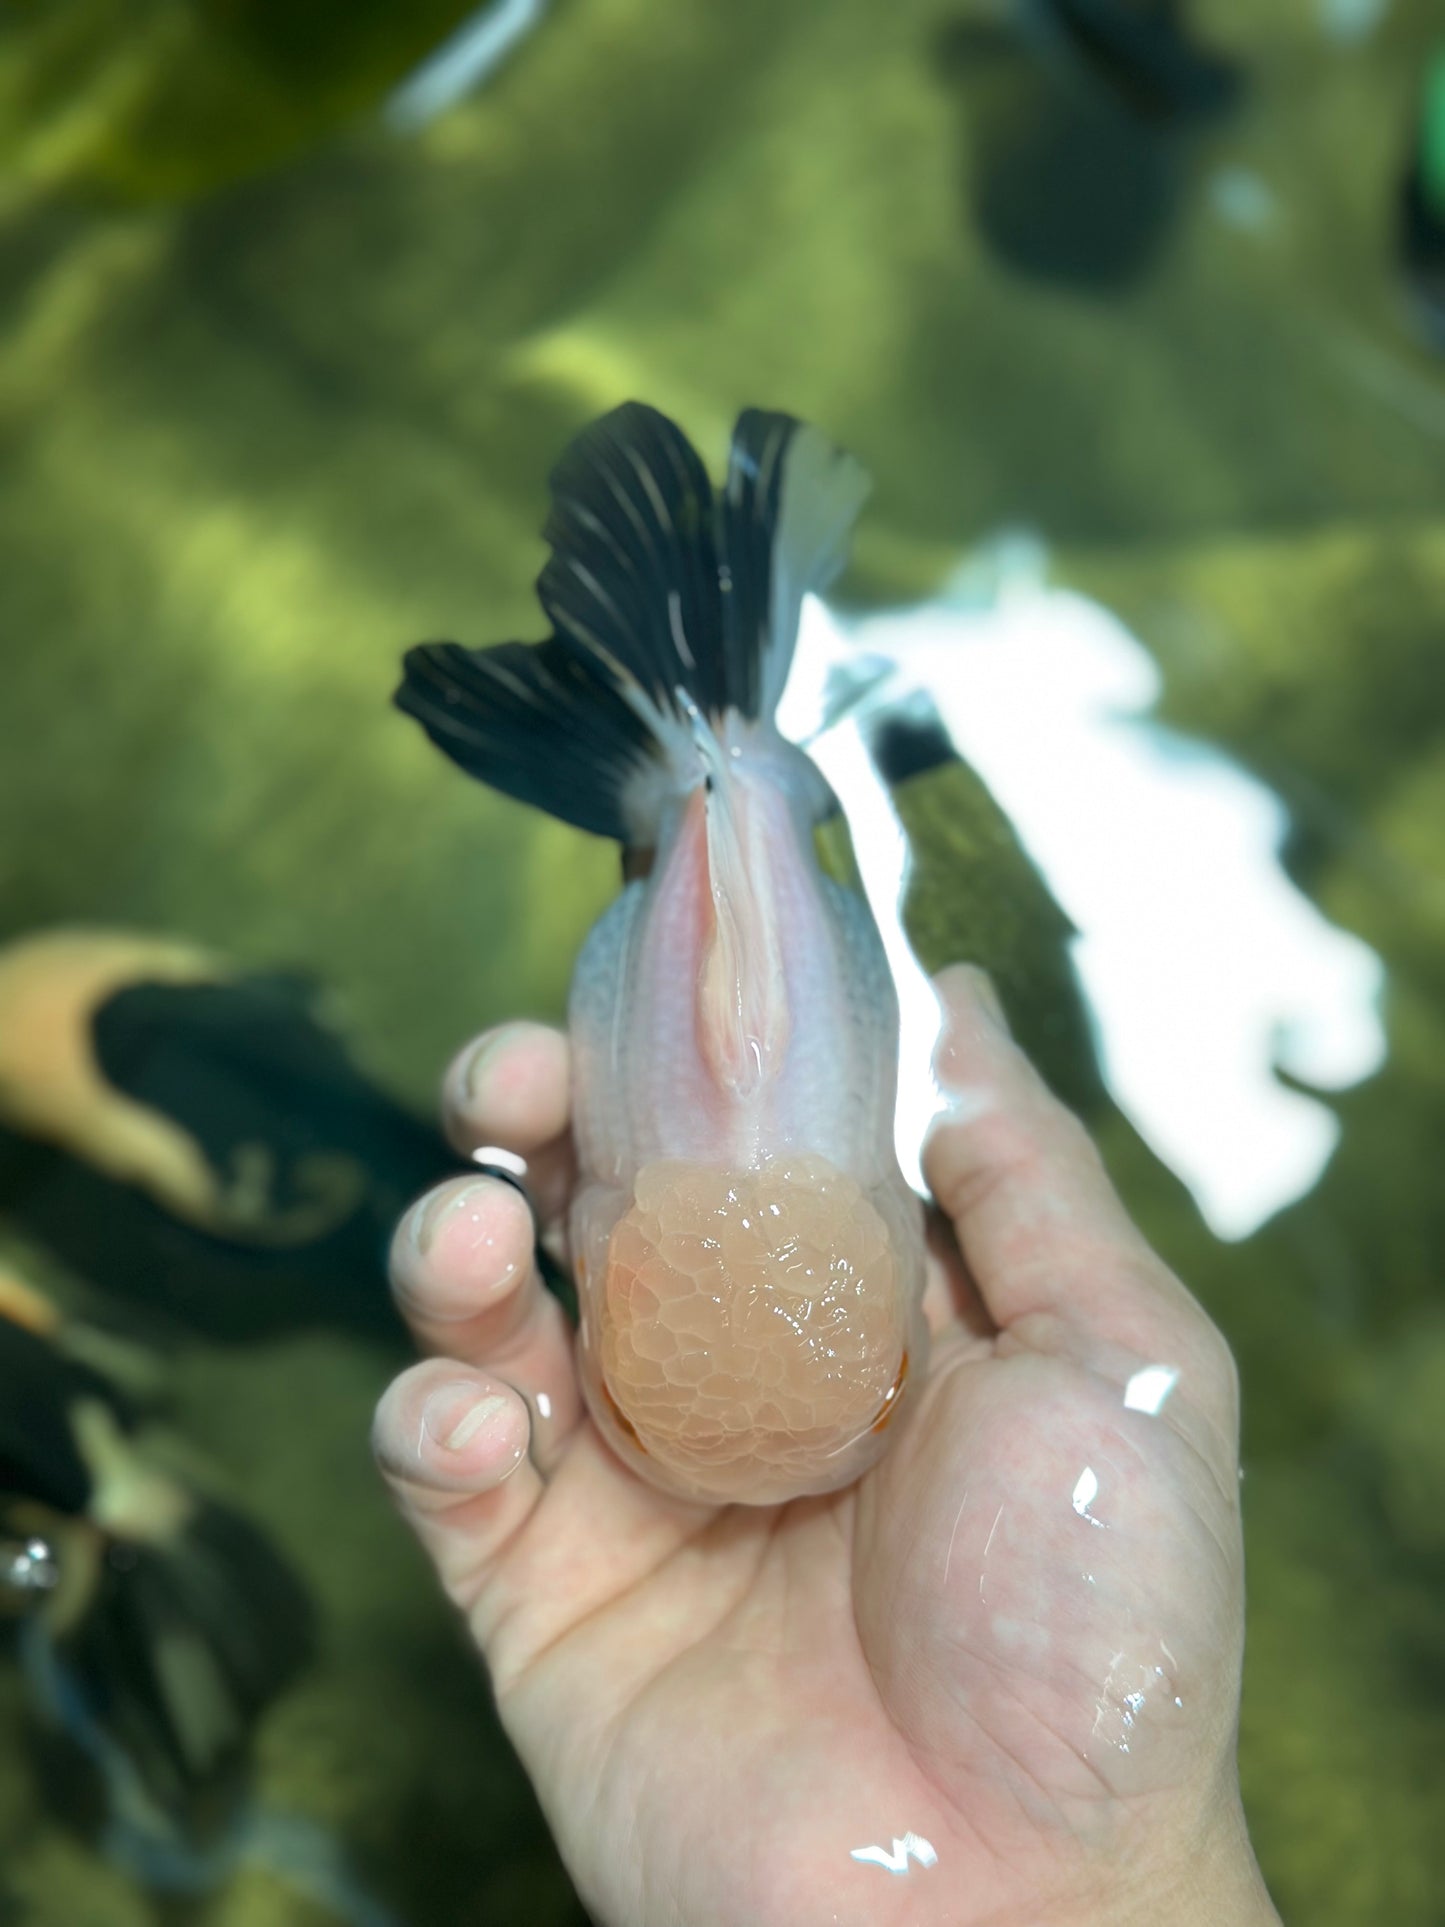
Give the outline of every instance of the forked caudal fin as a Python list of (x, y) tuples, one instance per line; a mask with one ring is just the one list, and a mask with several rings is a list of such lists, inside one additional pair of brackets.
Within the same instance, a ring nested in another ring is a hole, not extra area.
[(870, 486), (867, 471), (814, 430), (784, 414), (747, 409), (734, 426), (725, 485), (716, 492), (693, 446), (667, 417), (634, 401), (597, 420), (571, 443), (550, 477), (552, 508), (544, 533), (552, 552), (538, 580), (538, 597), (553, 626), (547, 640), (474, 649), (448, 642), (409, 650), (397, 702), (457, 764), (494, 787), (589, 831), (643, 847), (652, 841), (661, 804), (696, 768), (696, 733), (688, 706), (715, 722), (730, 710), (747, 720), (771, 717), (787, 680), (804, 594), (826, 588), (843, 566), (850, 530)]

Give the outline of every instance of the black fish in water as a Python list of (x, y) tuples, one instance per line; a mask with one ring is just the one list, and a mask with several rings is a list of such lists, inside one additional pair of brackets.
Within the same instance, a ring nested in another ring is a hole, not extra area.
[(1243, 88), (1238, 65), (1191, 40), (1178, 0), (1020, 0), (989, 15), (971, 15), (954, 23), (944, 34), (940, 49), (949, 68), (960, 75), (969, 67), (984, 67), (995, 56), (1025, 53), (1073, 87), (1092, 86), (1140, 119), (1163, 122), (1212, 118), (1236, 106)]
[(281, 1327), (336, 1321), (384, 1336), (401, 1335), (384, 1284), (384, 1258), (392, 1226), (408, 1199), (458, 1168), (442, 1136), (363, 1077), (317, 1011), (315, 989), (294, 977), (239, 972), (190, 945), (126, 932), (64, 929), (39, 933), (0, 949), (0, 1209), (80, 1273), (214, 1337), (250, 1337)]
[(1022, 8), (1026, 31), (1054, 43), (1076, 60), (1092, 79), (1140, 117), (1161, 122), (1213, 117), (1235, 106), (1242, 81), (1236, 65), (1190, 39), (1179, 0), (1032, 0)]
[(120, 1337), (67, 1320), (44, 1294), (0, 1264), (0, 1621), (19, 1619), (14, 1642), (34, 1714), (39, 1768), (59, 1810), (132, 1878), (162, 1894), (199, 1895), (214, 1889), (242, 1865), (260, 1868), (349, 1927), (399, 1927), (394, 1915), (368, 1890), (339, 1839), (309, 1817), (259, 1804), (249, 1787), (255, 1724), (308, 1661), (314, 1642), (314, 1611), (300, 1578), (254, 1522), (165, 1469), (148, 1445), (143, 1403), (160, 1378), (159, 1361)]
[(866, 720), (865, 738), (871, 759), (877, 771), (890, 788), (960, 759), (933, 701), (918, 691), (905, 702)]
[(307, 1661), (313, 1639), (313, 1610), (299, 1578), (254, 1522), (173, 1475), (146, 1448), (137, 1398), (92, 1359), (124, 1355), (116, 1340), (69, 1324), (50, 1300), (12, 1272), (0, 1272), (0, 1540), (21, 1552), (0, 1568), (4, 1605), (24, 1618), (22, 1653), (42, 1723), (56, 1742), (91, 1759), (112, 1799), (123, 1786), (132, 1825), (147, 1816), (158, 1830), (199, 1837), (228, 1815), (244, 1782), (254, 1721)]
[(1441, 45), (1428, 67), (1412, 152), (1401, 193), (1399, 232), (1400, 249), (1418, 326), (1431, 347), (1445, 352), (1445, 45)]
[(1239, 67), (1195, 43), (1174, 0), (1023, 0), (992, 17), (970, 15), (947, 30), (939, 46), (944, 70), (960, 84), (979, 83), (970, 125), (977, 148), (970, 189), (980, 230), (998, 257), (1020, 274), (1105, 291), (1125, 285), (1149, 267), (1163, 240), (1185, 184), (1180, 135), (1229, 112), (1243, 92)]

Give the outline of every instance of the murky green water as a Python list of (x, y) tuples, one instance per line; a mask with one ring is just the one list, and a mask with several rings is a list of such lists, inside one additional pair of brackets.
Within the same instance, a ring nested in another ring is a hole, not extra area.
[[(561, 0), (482, 89), (414, 134), (387, 132), (379, 100), (464, 9), (68, 3), (0, 12), (0, 626), (0, 937), (76, 922), (183, 936), (249, 970), (315, 977), (365, 1074), (425, 1115), (439, 1064), (475, 1028), (516, 1012), (558, 1015), (578, 940), (615, 887), (615, 852), (462, 782), (386, 704), (402, 643), (443, 632), (474, 641), (532, 634), (545, 468), (576, 425), (633, 393), (676, 415), (716, 459), (735, 408), (753, 400), (818, 420), (876, 473), (847, 589), (854, 608), (925, 598), (975, 545), (1022, 524), (1049, 544), (1051, 576), (1117, 612), (1160, 665), (1167, 721), (1231, 751), (1291, 806), (1290, 872), (1333, 921), (1367, 939), (1389, 966), (1383, 1071), (1331, 1101), (1344, 1133), (1322, 1183), (1244, 1242), (1223, 1244), (1100, 1091), (1064, 966), (1065, 922), (978, 790), (957, 770), (916, 778), (899, 801), (919, 844), (914, 931), (930, 963), (962, 950), (994, 965), (1028, 1042), (1098, 1129), (1133, 1208), (1228, 1332), (1243, 1366), (1250, 1619), (1242, 1768), (1257, 1850), (1288, 1920), (1424, 1927), (1445, 1917), (1445, 1185), (1445, 667), (1445, 368), (1414, 335), (1395, 253), (1396, 210), (1433, 9), (1228, 0), (1194, 9), (1197, 31), (1244, 76), (1232, 104), (1162, 124), (1121, 122), (1029, 48), (998, 47), (956, 3)], [(0, 1224), (8, 1261), (71, 1307), (164, 1348), (173, 1448), (268, 1528), (317, 1598), (317, 1657), (256, 1733), (257, 1798), (331, 1832), (361, 1883), (410, 1925), (579, 1918), (461, 1638), (369, 1470), (365, 1426), (403, 1347), (380, 1306), (380, 1207), (345, 1236), (228, 1248), (37, 1146), (11, 1115), (0, 1149)], [(154, 1899), (91, 1847), (36, 1762), (18, 1670), (0, 1649), (0, 1914), (32, 1927), (305, 1924), (334, 1916), (254, 1866), (197, 1900)]]

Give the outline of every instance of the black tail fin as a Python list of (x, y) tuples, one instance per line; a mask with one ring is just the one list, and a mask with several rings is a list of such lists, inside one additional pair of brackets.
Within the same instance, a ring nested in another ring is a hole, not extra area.
[(102, 1559), (95, 1590), (76, 1624), (57, 1638), (55, 1653), (83, 1715), (127, 1760), (154, 1801), (180, 1823), (245, 1767), (256, 1719), (311, 1655), (314, 1614), (300, 1580), (255, 1525), (227, 1507), (203, 1500), (168, 1543), (117, 1543)]
[(396, 700), (461, 767), (490, 785), (588, 830), (636, 845), (651, 842), (660, 797), (685, 767), (693, 739), (678, 693), (710, 716), (770, 717), (787, 678), (804, 594), (825, 588), (842, 568), (851, 527), (869, 487), (866, 471), (813, 430), (785, 414), (745, 410), (734, 427), (726, 484), (716, 493), (694, 448), (672, 421), (640, 403), (629, 403), (596, 421), (571, 443), (550, 477), (553, 506), (543, 534), (553, 551), (538, 581), (538, 596), (554, 630), (544, 642), (469, 649), (450, 642), (411, 649)]

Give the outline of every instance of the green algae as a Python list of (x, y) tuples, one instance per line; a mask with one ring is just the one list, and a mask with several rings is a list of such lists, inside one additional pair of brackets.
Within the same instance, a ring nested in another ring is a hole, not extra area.
[(0, 45), (0, 157), (21, 175), (44, 183), (92, 188), (126, 199), (185, 199), (280, 162), (367, 109), (469, 11), (465, 0), (414, 0), (400, 8), (381, 0), (313, 1), (301, 8), (271, 0), (201, 0), (181, 8), (156, 0), (66, 0), (56, 6), (32, 3), (12, 7)]

